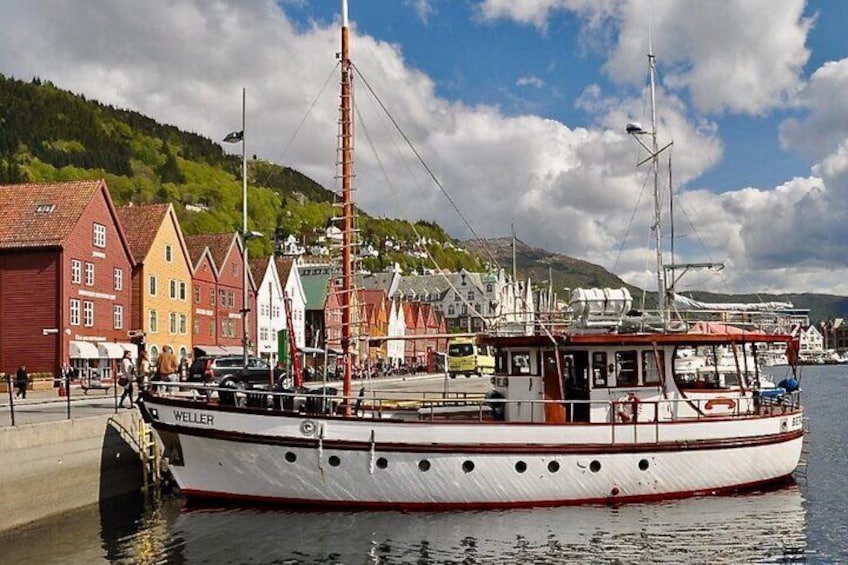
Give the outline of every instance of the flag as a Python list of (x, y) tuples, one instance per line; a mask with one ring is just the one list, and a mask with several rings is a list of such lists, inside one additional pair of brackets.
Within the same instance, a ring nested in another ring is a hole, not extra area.
[(223, 140), (225, 142), (235, 143), (238, 142), (243, 141), (244, 133), (243, 129), (238, 131), (234, 131), (228, 134)]

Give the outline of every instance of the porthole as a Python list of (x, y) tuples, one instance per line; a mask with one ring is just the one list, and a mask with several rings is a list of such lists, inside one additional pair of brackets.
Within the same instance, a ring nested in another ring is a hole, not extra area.
[(462, 465), (462, 469), (465, 473), (469, 473), (473, 471), (475, 467), (473, 461), (467, 460), (465, 461), (464, 461)]
[(555, 473), (559, 471), (560, 467), (560, 465), (558, 461), (550, 461), (547, 466), (548, 471), (551, 473)]
[(376, 466), (381, 469), (386, 469), (388, 465), (388, 462), (386, 458), (382, 457), (381, 457), (376, 460)]
[(589, 469), (594, 473), (596, 473), (600, 471), (601, 467), (601, 463), (597, 460), (593, 460), (590, 464)]
[(519, 473), (523, 473), (527, 470), (527, 466), (526, 462), (522, 461), (519, 461), (515, 463), (515, 470)]
[(330, 466), (336, 467), (340, 465), (340, 460), (338, 456), (333, 455), (328, 458), (328, 462)]
[(295, 453), (289, 451), (285, 453), (285, 460), (290, 463), (292, 463), (296, 461), (297, 457)]
[(425, 459), (426, 460), (420, 460), (418, 464), (418, 467), (420, 471), (425, 472), (429, 470), (431, 466), (430, 462), (429, 461)]
[(638, 465), (640, 470), (645, 471), (649, 468), (649, 461), (646, 459), (641, 459)]

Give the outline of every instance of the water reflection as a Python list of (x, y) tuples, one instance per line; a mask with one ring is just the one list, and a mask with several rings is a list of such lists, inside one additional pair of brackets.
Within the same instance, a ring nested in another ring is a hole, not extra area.
[(488, 512), (420, 513), (304, 513), (248, 509), (182, 510), (171, 529), (170, 557), (186, 563), (529, 563), (559, 563), (570, 560), (601, 562), (692, 562), (731, 563), (793, 560), (806, 554), (805, 513), (799, 489), (795, 485), (776, 491), (732, 497), (707, 498), (613, 508), (598, 506)]

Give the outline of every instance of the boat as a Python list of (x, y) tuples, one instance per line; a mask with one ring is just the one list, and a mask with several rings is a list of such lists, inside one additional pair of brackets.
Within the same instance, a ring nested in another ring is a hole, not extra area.
[[(659, 212), (656, 219), (658, 290), (661, 306), (654, 315), (635, 311), (627, 289), (586, 289), (573, 293), (568, 324), (539, 325), (524, 335), (481, 334), (476, 341), (496, 351), (491, 391), (482, 396), (352, 393), (351, 367), (354, 342), (351, 297), (353, 293), (352, 94), (347, 1), (342, 0), (339, 163), (341, 167), (342, 267), (339, 283), (343, 317), (341, 395), (326, 387), (316, 390), (222, 389), (187, 395), (188, 382), (168, 391), (168, 382), (145, 393), (140, 407), (160, 440), (168, 467), (182, 494), (189, 499), (359, 509), (434, 510), (551, 506), (593, 503), (612, 504), (725, 493), (765, 486), (790, 479), (799, 463), (805, 433), (799, 383), (790, 377), (773, 387), (762, 373), (759, 351), (790, 344), (788, 336), (741, 330), (726, 325), (700, 326), (669, 318), (659, 235)], [(656, 192), (658, 149), (653, 105), (650, 153)], [(649, 49), (652, 99), (655, 62)], [(628, 134), (646, 133), (629, 125)]]

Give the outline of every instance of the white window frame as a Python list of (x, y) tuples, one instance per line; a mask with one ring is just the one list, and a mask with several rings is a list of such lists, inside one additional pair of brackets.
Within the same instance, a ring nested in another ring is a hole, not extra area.
[(174, 335), (178, 334), (177, 319), (177, 312), (169, 312), (169, 334)]
[(158, 311), (154, 309), (150, 309), (148, 313), (148, 328), (150, 333), (158, 333)]
[(97, 223), (93, 223), (93, 244), (95, 247), (104, 248), (106, 247), (106, 226), (102, 224)]
[(123, 329), (123, 305), (114, 304), (113, 307), (113, 323), (114, 329)]
[(177, 298), (177, 281), (173, 279), (169, 279), (169, 296), (172, 300)]
[(95, 282), (95, 267), (94, 263), (86, 262), (85, 265), (85, 286), (94, 286)]
[(179, 314), (179, 334), (182, 335), (186, 335), (187, 331), (187, 315), (185, 314)]
[(71, 284), (82, 284), (82, 261), (77, 259), (71, 259)]
[(123, 290), (123, 271), (121, 268), (115, 267), (113, 271), (114, 285), (114, 290), (119, 291)]
[(148, 292), (150, 296), (157, 296), (158, 288), (157, 289), (158, 284), (157, 277), (152, 275), (148, 278)]
[(179, 281), (179, 299), (184, 302), (186, 301), (187, 297), (187, 289), (186, 282), (182, 281)]
[(83, 301), (83, 325), (86, 327), (94, 327), (94, 305), (93, 301)]
[(73, 326), (79, 326), (81, 321), (81, 302), (79, 299), (71, 298), (70, 301), (70, 307), (69, 324)]

